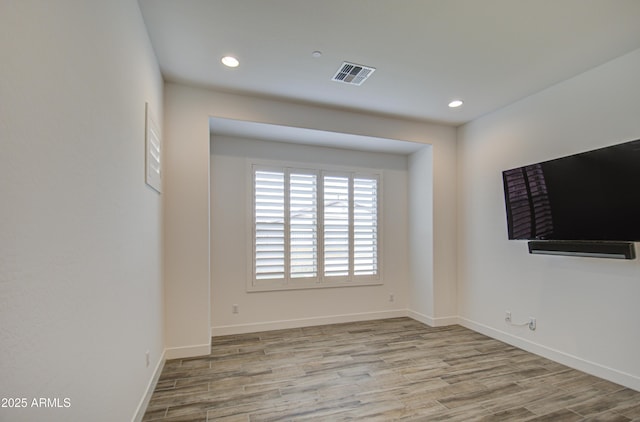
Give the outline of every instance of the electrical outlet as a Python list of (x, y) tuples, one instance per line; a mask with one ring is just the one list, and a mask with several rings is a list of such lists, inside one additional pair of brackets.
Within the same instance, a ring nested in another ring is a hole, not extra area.
[(511, 312), (510, 311), (506, 311), (505, 318), (505, 322), (510, 323), (512, 322)]
[(239, 313), (239, 306), (237, 304), (233, 304), (232, 307), (232, 313), (237, 314)]
[(389, 302), (394, 302), (395, 298), (394, 294), (389, 294)]
[(530, 316), (528, 326), (531, 331), (535, 331), (536, 329), (536, 318)]
[(150, 352), (147, 350), (145, 354), (146, 367), (149, 367), (150, 363)]

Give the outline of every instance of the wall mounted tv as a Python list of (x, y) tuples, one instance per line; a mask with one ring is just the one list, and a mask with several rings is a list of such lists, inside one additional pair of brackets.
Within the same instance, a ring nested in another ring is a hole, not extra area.
[(640, 241), (640, 139), (616, 145), (504, 171), (503, 176), (509, 239), (576, 241)]

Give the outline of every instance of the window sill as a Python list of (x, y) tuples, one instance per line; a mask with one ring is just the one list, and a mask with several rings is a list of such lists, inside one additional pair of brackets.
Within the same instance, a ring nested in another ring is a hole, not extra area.
[(321, 282), (312, 282), (308, 283), (302, 282), (297, 282), (286, 284), (282, 282), (263, 282), (256, 286), (257, 285), (248, 284), (246, 291), (250, 293), (256, 292), (282, 291), (333, 288), (362, 287), (365, 286), (379, 286), (384, 284), (382, 280), (374, 279), (375, 280), (351, 281)]

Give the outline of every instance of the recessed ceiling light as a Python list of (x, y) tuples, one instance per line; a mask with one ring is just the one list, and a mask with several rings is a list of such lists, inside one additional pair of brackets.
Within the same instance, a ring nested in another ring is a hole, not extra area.
[(221, 61), (225, 66), (233, 68), (239, 66), (239, 62), (238, 59), (232, 56), (226, 56), (222, 58)]
[(451, 108), (455, 108), (459, 107), (463, 105), (463, 101), (461, 100), (453, 100), (447, 105)]

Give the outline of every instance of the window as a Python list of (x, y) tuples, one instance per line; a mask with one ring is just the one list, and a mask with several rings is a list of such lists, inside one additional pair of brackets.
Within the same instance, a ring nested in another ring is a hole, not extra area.
[(380, 175), (355, 172), (331, 171), (319, 169), (255, 165), (251, 166), (252, 178), (251, 196), (252, 202), (251, 237), (253, 269), (248, 289), (255, 290), (290, 289), (316, 287), (331, 287), (340, 285), (377, 284), (380, 278), (379, 251), (379, 207)]

